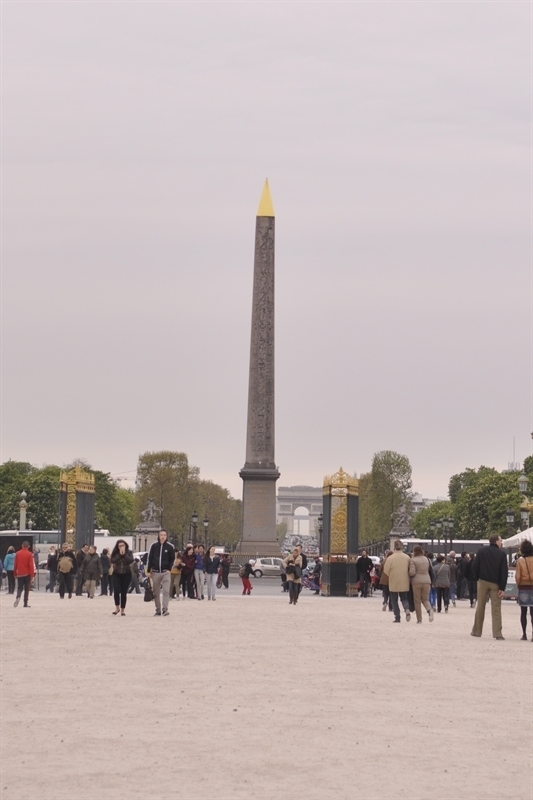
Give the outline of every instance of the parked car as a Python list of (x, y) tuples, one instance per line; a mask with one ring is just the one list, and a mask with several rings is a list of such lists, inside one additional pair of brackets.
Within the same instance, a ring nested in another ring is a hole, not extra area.
[(280, 576), (281, 572), (282, 559), (275, 557), (269, 558), (264, 558), (256, 559), (253, 563), (253, 573), (256, 578), (260, 578), (264, 575)]

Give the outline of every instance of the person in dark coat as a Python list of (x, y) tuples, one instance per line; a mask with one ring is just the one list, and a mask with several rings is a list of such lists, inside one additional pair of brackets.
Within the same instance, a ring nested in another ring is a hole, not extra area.
[(207, 586), (207, 594), (208, 600), (216, 600), (216, 584), (218, 576), (218, 570), (220, 562), (220, 558), (216, 553), (216, 549), (213, 545), (208, 551), (204, 558), (204, 563)]
[(76, 552), (75, 559), (76, 557), (76, 595), (81, 597), (83, 590), (83, 561), (89, 550), (89, 544), (84, 544), (82, 548)]
[(119, 538), (111, 554), (111, 563), (113, 567), (113, 575), (112, 573), (113, 582), (115, 607), (114, 616), (120, 614), (124, 617), (127, 598), (127, 593), (131, 579), (131, 565), (133, 562), (133, 554), (129, 549), (128, 543)]
[(102, 570), (101, 589), (100, 596), (107, 596), (108, 592), (111, 596), (113, 594), (112, 577), (109, 573), (111, 564), (108, 548), (104, 548), (100, 557), (100, 559)]
[(45, 588), (45, 592), (49, 590), (53, 594), (57, 580), (57, 569), (58, 555), (55, 547), (51, 546), (48, 553), (47, 562), (47, 569), (49, 572), (49, 581)]
[(481, 547), (472, 564), (471, 572), (473, 579), (477, 581), (477, 604), (474, 623), (471, 634), (475, 637), (481, 637), (483, 627), (486, 604), (489, 597), (491, 601), (492, 633), (494, 639), (503, 640), (502, 627), (501, 602), (508, 578), (508, 568), (506, 555), (502, 549), (502, 540), (500, 535), (492, 534), (489, 538), (489, 546)]
[(228, 553), (224, 553), (221, 559), (222, 584), (225, 589), (229, 589), (229, 576), (230, 568), (232, 561)]
[(74, 586), (74, 575), (76, 574), (77, 566), (76, 556), (73, 550), (69, 546), (66, 542), (62, 544), (61, 549), (58, 554), (58, 571), (59, 593), (60, 599), (64, 599), (65, 592), (69, 593), (67, 597), (71, 600)]
[(188, 544), (183, 552), (182, 559), (183, 564), (181, 574), (181, 585), (184, 597), (188, 596), (189, 599), (195, 599), (194, 588), (194, 576), (195, 560), (194, 547), (192, 544)]
[(102, 570), (100, 559), (96, 551), (96, 546), (90, 545), (87, 553), (82, 564), (82, 576), (84, 584), (86, 588), (89, 599), (94, 599), (94, 595), (97, 581), (101, 580)]
[(368, 555), (366, 550), (363, 550), (356, 563), (356, 567), (359, 577), (360, 588), (362, 597), (368, 597), (368, 593), (371, 580), (370, 574), (373, 568), (373, 562)]

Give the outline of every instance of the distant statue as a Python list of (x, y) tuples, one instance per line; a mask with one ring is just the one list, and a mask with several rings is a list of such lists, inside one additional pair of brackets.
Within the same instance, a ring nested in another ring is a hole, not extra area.
[(140, 513), (145, 523), (156, 522), (158, 521), (156, 517), (156, 512), (161, 512), (161, 508), (156, 507), (155, 503), (153, 499), (149, 497), (146, 510)]
[(402, 503), (397, 510), (397, 511), (392, 514), (393, 530), (411, 530), (411, 525), (412, 517), (408, 513), (405, 504)]

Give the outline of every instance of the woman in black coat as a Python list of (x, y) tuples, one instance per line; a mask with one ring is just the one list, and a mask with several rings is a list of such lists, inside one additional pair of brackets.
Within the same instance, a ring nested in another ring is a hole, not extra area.
[(127, 593), (131, 579), (131, 566), (133, 562), (133, 554), (129, 549), (128, 543), (120, 538), (113, 549), (111, 556), (111, 564), (113, 568), (113, 572), (112, 576), (113, 582), (115, 607), (114, 616), (120, 614), (124, 616), (125, 612)]

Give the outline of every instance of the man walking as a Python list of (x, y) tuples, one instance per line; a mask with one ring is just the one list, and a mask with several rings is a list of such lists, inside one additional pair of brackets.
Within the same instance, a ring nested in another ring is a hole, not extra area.
[(58, 555), (58, 563), (57, 567), (58, 571), (59, 591), (60, 599), (64, 599), (65, 591), (67, 591), (69, 599), (72, 598), (74, 579), (74, 575), (76, 571), (76, 557), (74, 551), (70, 549), (68, 543), (63, 543)]
[(83, 574), (83, 564), (85, 557), (89, 551), (89, 544), (84, 544), (81, 549), (76, 552), (76, 596), (81, 596), (82, 594), (84, 581)]
[(489, 546), (481, 547), (473, 561), (471, 569), (472, 578), (477, 581), (477, 603), (474, 622), (471, 635), (475, 637), (481, 637), (484, 621), (485, 609), (488, 596), (491, 601), (492, 633), (494, 639), (503, 640), (502, 627), (501, 602), (508, 578), (508, 568), (506, 555), (502, 548), (502, 538), (497, 534), (492, 534), (489, 538)]
[(17, 580), (17, 591), (16, 598), (14, 602), (14, 607), (18, 606), (23, 590), (24, 592), (24, 607), (29, 607), (28, 602), (29, 593), (31, 582), (35, 574), (35, 563), (33, 555), (29, 549), (29, 542), (25, 540), (22, 544), (21, 550), (16, 552), (14, 562), (14, 576)]
[(410, 559), (408, 555), (403, 552), (403, 543), (399, 540), (395, 540), (393, 553), (386, 560), (383, 567), (384, 574), (388, 575), (390, 596), (392, 607), (394, 614), (394, 623), (400, 623), (401, 621), (399, 606), (399, 599), (400, 599), (405, 612), (406, 619), (409, 623), (411, 616), (409, 606), (409, 590), (410, 582), (409, 573)]
[[(156, 609), (155, 616), (168, 616), (169, 595), (170, 585), (170, 571), (174, 563), (175, 557), (175, 552), (174, 548), (167, 540), (167, 531), (161, 530), (158, 535), (158, 540), (151, 545), (147, 559), (146, 572), (148, 578), (151, 579)], [(163, 596), (163, 603), (161, 608), (161, 592)]]

